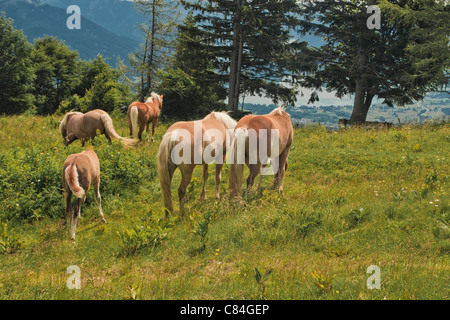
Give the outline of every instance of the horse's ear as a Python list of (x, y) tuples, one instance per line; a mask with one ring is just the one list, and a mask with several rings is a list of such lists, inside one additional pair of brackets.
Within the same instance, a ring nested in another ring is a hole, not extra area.
[(163, 96), (165, 95), (161, 95), (160, 98), (163, 99)]

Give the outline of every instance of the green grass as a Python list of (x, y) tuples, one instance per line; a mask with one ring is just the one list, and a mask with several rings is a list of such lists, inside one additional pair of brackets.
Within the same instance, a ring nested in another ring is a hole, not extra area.
[[(327, 299), (448, 299), (450, 231), (448, 172), (450, 129), (449, 123), (431, 123), (420, 126), (405, 126), (388, 130), (349, 129), (328, 132), (322, 125), (295, 130), (295, 140), (289, 158), (289, 166), (284, 183), (284, 198), (269, 188), (273, 177), (264, 177), (262, 192), (253, 194), (242, 204), (230, 203), (227, 196), (229, 166), (224, 166), (220, 201), (214, 199), (214, 167), (210, 166), (206, 201), (200, 201), (201, 168), (197, 168), (187, 195), (186, 216), (178, 217), (178, 208), (170, 221), (164, 221), (164, 207), (156, 171), (156, 153), (167, 124), (157, 126), (155, 141), (126, 151), (117, 143), (109, 144), (101, 137), (95, 144), (102, 170), (102, 204), (107, 224), (100, 224), (92, 189), (84, 206), (75, 242), (70, 241), (64, 224), (64, 206), (60, 174), (66, 155), (82, 150), (79, 141), (65, 148), (58, 130), (57, 117), (0, 117), (0, 222), (8, 224), (8, 235), (5, 239), (14, 249), (0, 253), (0, 299)], [(81, 268), (82, 290), (69, 290), (65, 284), (69, 276), (66, 271), (71, 264)], [(369, 290), (366, 285), (369, 275), (365, 272), (370, 265), (377, 265), (381, 271), (381, 289)], [(115, 115), (113, 119), (117, 132), (127, 137), (126, 117)], [(124, 234), (126, 230), (136, 230), (125, 243), (133, 248), (124, 254)], [(172, 190), (175, 200), (180, 174), (176, 171)], [(206, 237), (201, 237), (201, 229), (206, 231)], [(16, 240), (21, 246), (13, 247)]]

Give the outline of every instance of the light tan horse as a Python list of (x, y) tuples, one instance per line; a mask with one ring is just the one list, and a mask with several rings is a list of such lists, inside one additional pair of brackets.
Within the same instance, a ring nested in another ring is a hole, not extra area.
[(138, 137), (141, 142), (142, 140), (142, 134), (146, 126), (147, 138), (147, 143), (149, 140), (149, 124), (152, 123), (152, 136), (151, 141), (154, 141), (154, 135), (157, 122), (161, 112), (163, 101), (163, 95), (159, 95), (153, 92), (152, 92), (150, 97), (143, 103), (136, 101), (131, 104), (128, 109), (127, 116), (128, 121), (130, 130), (130, 136), (134, 137), (134, 138)]
[[(100, 169), (99, 160), (95, 152), (88, 147), (89, 149), (77, 154), (70, 155), (64, 162), (62, 180), (66, 205), (66, 220), (69, 227), (70, 238), (74, 241), (76, 228), (80, 218), (81, 211), (81, 207), (85, 201), (87, 193), (91, 185), (94, 187), (95, 197), (99, 212), (100, 217), (102, 222), (106, 222), (101, 207), (101, 197), (99, 189), (100, 183)], [(76, 204), (72, 207), (71, 203), (72, 193), (76, 198)]]
[[(233, 196), (240, 196), (242, 188), (242, 181), (244, 162), (250, 171), (247, 181), (247, 195), (251, 190), (255, 179), (260, 172), (262, 168), (266, 169), (268, 163), (272, 162), (274, 174), (273, 186), (276, 187), (279, 193), (283, 194), (283, 179), (288, 166), (288, 157), (290, 148), (293, 142), (293, 128), (289, 114), (284, 111), (284, 108), (280, 107), (275, 109), (270, 113), (266, 115), (248, 115), (242, 118), (237, 124), (235, 128), (234, 135), (231, 147), (232, 153), (232, 163), (230, 167), (230, 194)], [(262, 187), (261, 186), (262, 175), (261, 175), (258, 188)], [(262, 152), (261, 148), (265, 149), (266, 152)], [(270, 161), (270, 157), (275, 160)], [(241, 161), (238, 160), (241, 155)]]
[(132, 139), (124, 138), (118, 135), (113, 126), (111, 117), (104, 111), (99, 109), (95, 109), (84, 114), (80, 112), (71, 112), (67, 113), (61, 122), (59, 128), (63, 138), (64, 144), (67, 146), (79, 138), (83, 147), (87, 139), (94, 139), (98, 130), (107, 137), (108, 140), (114, 139), (120, 141), (126, 146), (131, 146), (137, 144), (137, 139)]
[(215, 197), (219, 198), (219, 189), (221, 178), (221, 173), (229, 143), (230, 144), (232, 131), (237, 122), (224, 112), (212, 112), (202, 120), (185, 122), (177, 122), (170, 127), (164, 136), (160, 145), (157, 160), (159, 177), (164, 199), (166, 210), (166, 217), (173, 212), (173, 204), (171, 190), (171, 183), (174, 172), (178, 166), (182, 177), (178, 192), (180, 211), (184, 213), (184, 205), (186, 189), (190, 182), (195, 165), (203, 165), (203, 182), (201, 194), (202, 199), (206, 198), (205, 184), (208, 176), (208, 165), (216, 161), (215, 178)]

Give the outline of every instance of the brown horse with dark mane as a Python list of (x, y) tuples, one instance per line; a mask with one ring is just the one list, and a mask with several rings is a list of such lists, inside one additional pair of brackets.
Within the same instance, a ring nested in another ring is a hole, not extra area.
[(134, 145), (138, 142), (137, 139), (132, 139), (124, 138), (118, 135), (113, 126), (112, 120), (108, 113), (100, 109), (95, 109), (84, 114), (80, 112), (71, 112), (67, 113), (61, 122), (59, 128), (63, 138), (64, 144), (67, 146), (79, 138), (83, 147), (87, 139), (95, 139), (98, 129), (109, 140), (113, 139), (121, 141), (125, 146), (130, 146)]
[(130, 135), (134, 138), (139, 138), (140, 141), (142, 141), (142, 134), (145, 127), (147, 134), (147, 143), (149, 140), (149, 126), (152, 122), (152, 132), (151, 141), (154, 141), (154, 135), (157, 122), (161, 112), (163, 101), (163, 95), (159, 95), (153, 92), (152, 92), (150, 97), (143, 103), (136, 101), (131, 104), (128, 109), (127, 116), (128, 121), (130, 130)]

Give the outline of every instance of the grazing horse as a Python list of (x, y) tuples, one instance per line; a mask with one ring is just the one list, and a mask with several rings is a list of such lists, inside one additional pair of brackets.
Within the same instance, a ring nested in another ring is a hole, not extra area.
[(119, 136), (114, 129), (111, 117), (104, 111), (99, 109), (95, 109), (84, 114), (80, 112), (71, 112), (67, 113), (61, 122), (59, 128), (63, 138), (64, 144), (67, 146), (77, 139), (81, 139), (81, 145), (84, 146), (86, 140), (95, 138), (98, 130), (107, 137), (108, 140), (115, 139), (121, 141), (126, 146), (131, 146), (137, 144), (137, 139), (130, 139)]
[[(66, 205), (66, 220), (69, 227), (69, 231), (71, 240), (75, 240), (75, 233), (78, 222), (80, 218), (81, 207), (85, 201), (87, 193), (91, 185), (93, 185), (95, 194), (95, 200), (97, 204), (101, 221), (106, 223), (101, 206), (101, 197), (99, 189), (100, 181), (100, 169), (99, 160), (95, 152), (90, 148), (77, 154), (70, 155), (64, 162), (62, 180)], [(76, 198), (76, 204), (72, 207), (71, 203), (72, 193)]]
[(130, 129), (130, 135), (135, 138), (138, 137), (141, 142), (142, 140), (142, 134), (146, 126), (147, 138), (147, 143), (149, 140), (149, 124), (152, 123), (152, 136), (151, 141), (154, 141), (154, 135), (157, 122), (162, 108), (163, 100), (163, 95), (159, 95), (153, 92), (152, 92), (150, 97), (146, 100), (145, 104), (138, 101), (133, 102), (128, 108), (127, 117)]
[[(215, 178), (215, 197), (219, 199), (219, 189), (222, 169), (232, 132), (237, 122), (229, 116), (226, 112), (212, 112), (202, 120), (185, 122), (177, 122), (169, 128), (163, 138), (159, 148), (157, 159), (159, 178), (164, 198), (166, 217), (173, 212), (173, 207), (171, 191), (171, 182), (174, 172), (177, 167), (180, 169), (182, 177), (178, 191), (180, 211), (184, 213), (184, 204), (186, 189), (190, 182), (195, 165), (203, 165), (203, 182), (201, 196), (202, 200), (206, 198), (205, 189), (205, 185), (208, 175), (208, 165), (215, 161), (216, 163)], [(174, 158), (181, 155), (182, 159), (174, 160)]]
[[(242, 118), (237, 124), (235, 128), (233, 140), (230, 148), (232, 151), (232, 163), (230, 166), (230, 195), (236, 196), (241, 194), (244, 162), (248, 167), (250, 172), (247, 181), (247, 194), (250, 192), (256, 177), (260, 172), (262, 167), (266, 167), (271, 161), (275, 172), (273, 184), (277, 189), (279, 193), (283, 194), (283, 179), (288, 166), (287, 160), (290, 148), (293, 142), (293, 128), (289, 114), (284, 111), (284, 108), (280, 107), (275, 109), (270, 113), (266, 115), (248, 115)], [(261, 186), (262, 175), (261, 175), (258, 188), (262, 187)], [(261, 149), (266, 150), (265, 155)]]

